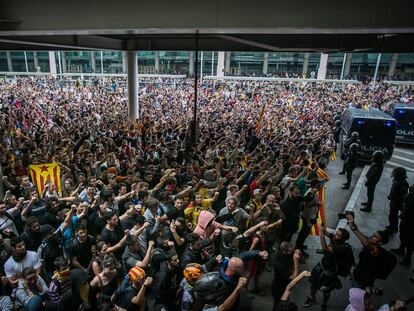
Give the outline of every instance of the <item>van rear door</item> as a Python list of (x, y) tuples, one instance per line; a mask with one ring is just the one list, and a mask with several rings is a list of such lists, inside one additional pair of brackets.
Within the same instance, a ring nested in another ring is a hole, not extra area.
[(397, 131), (396, 138), (398, 142), (410, 143), (414, 143), (414, 108), (396, 107), (394, 111), (393, 116), (397, 122)]
[(361, 118), (355, 118), (352, 127), (352, 131), (357, 131), (362, 145), (362, 156), (364, 159), (371, 160), (372, 154), (376, 151), (383, 151), (386, 159), (391, 159), (393, 151), (395, 142), (396, 128), (396, 124), (395, 120), (383, 119)]

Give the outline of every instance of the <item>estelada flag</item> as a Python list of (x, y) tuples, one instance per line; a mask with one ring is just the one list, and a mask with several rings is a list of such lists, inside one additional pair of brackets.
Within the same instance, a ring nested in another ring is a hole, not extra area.
[(32, 180), (40, 196), (43, 193), (45, 185), (47, 181), (55, 186), (57, 192), (59, 193), (61, 192), (60, 175), (60, 166), (56, 163), (47, 163), (49, 164), (29, 165), (29, 173)]
[[(329, 179), (329, 176), (320, 168), (318, 168), (316, 172), (318, 177), (318, 179), (322, 184), (322, 185), (318, 191), (317, 194), (320, 205), (320, 207), (318, 211), (318, 216), (316, 224), (312, 226), (310, 231), (310, 235), (314, 236), (318, 236), (319, 234), (319, 228), (322, 224), (326, 224), (326, 216), (325, 211), (326, 207), (325, 200), (325, 193), (326, 183)], [(302, 219), (300, 219), (299, 228), (299, 232), (302, 227)]]
[(261, 110), (257, 121), (255, 127), (256, 132), (258, 135), (260, 128), (260, 126), (264, 113), (267, 103), (267, 100), (263, 105)]

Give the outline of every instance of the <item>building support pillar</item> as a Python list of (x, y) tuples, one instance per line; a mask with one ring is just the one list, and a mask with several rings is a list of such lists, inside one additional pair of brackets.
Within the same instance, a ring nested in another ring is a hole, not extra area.
[(122, 54), (122, 73), (125, 74), (127, 73), (127, 52), (123, 51)]
[(137, 63), (138, 65), (136, 51), (126, 51), (127, 57), (127, 71), (128, 93), (128, 112), (130, 123), (134, 124), (139, 117), (139, 113), (138, 90), (138, 74)]
[(49, 64), (50, 72), (55, 78), (57, 74), (57, 70), (56, 59), (55, 52), (53, 51), (49, 51)]
[(190, 51), (189, 54), (189, 75), (192, 76), (194, 75), (194, 63), (195, 53), (194, 51)]
[(226, 52), (225, 67), (225, 75), (229, 75), (231, 72), (231, 52)]
[(8, 70), (9, 72), (13, 72), (13, 66), (12, 62), (11, 53), (12, 52), (8, 51), (6, 53), (7, 60)]
[(38, 62), (38, 55), (36, 51), (33, 52), (33, 56), (34, 66), (35, 72), (38, 72), (39, 63)]
[(378, 53), (377, 61), (375, 70), (373, 79), (374, 83), (377, 79), (379, 67), (381, 59), (381, 53)]
[(220, 51), (218, 52), (217, 69), (216, 76), (219, 77), (223, 77), (225, 74), (225, 53), (224, 51)]
[(160, 73), (160, 53), (159, 51), (155, 51), (155, 73), (158, 74)]
[(351, 66), (352, 60), (352, 53), (346, 53), (346, 59), (345, 63), (344, 72), (343, 74), (344, 78), (348, 78), (350, 73)]
[(96, 73), (96, 53), (95, 51), (91, 51), (91, 68), (93, 73)]
[(390, 65), (388, 72), (388, 77), (390, 78), (394, 76), (397, 63), (398, 59), (398, 53), (393, 53)]
[(268, 74), (269, 58), (269, 52), (264, 52), (263, 59), (263, 74), (266, 75)]
[(317, 79), (323, 80), (326, 79), (327, 68), (328, 58), (328, 54), (326, 54), (322, 53), (321, 56), (320, 62), (317, 75)]
[(66, 62), (66, 58), (65, 51), (61, 51), (61, 61), (62, 69), (62, 73), (65, 74), (67, 70)]
[(308, 71), (308, 67), (309, 63), (310, 53), (305, 53), (304, 56), (304, 60), (302, 70), (302, 77), (307, 76)]

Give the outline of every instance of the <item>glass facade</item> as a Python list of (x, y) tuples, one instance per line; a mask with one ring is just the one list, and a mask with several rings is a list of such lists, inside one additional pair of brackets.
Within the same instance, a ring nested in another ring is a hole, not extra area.
[[(306, 77), (316, 77), (320, 63), (321, 53), (267, 52), (268, 58), (265, 63), (265, 52), (225, 52), (225, 62), (226, 74), (234, 76), (261, 76), (265, 75), (280, 77), (302, 77), (306, 72)], [(62, 69), (62, 73), (94, 73), (115, 74), (124, 73), (126, 69), (126, 58), (124, 52), (118, 51), (54, 51), (58, 74)], [(193, 68), (190, 64), (191, 55), (195, 58), (194, 54), (187, 51), (138, 51), (137, 55), (138, 59), (138, 72), (142, 74), (178, 74), (191, 75)], [(360, 78), (373, 77), (379, 55), (375, 53), (333, 53), (328, 55), (327, 78), (340, 78), (344, 64), (347, 69), (344, 73), (344, 78)], [(10, 71), (17, 72), (50, 72), (49, 63), (49, 52), (41, 51), (36, 52), (30, 51), (1, 51), (0, 56), (0, 72), (6, 72)], [(381, 53), (377, 76), (382, 79), (391, 75), (394, 80), (414, 80), (414, 54), (397, 54)], [(215, 75), (217, 70), (218, 52), (205, 51), (198, 54), (198, 72), (204, 75)]]

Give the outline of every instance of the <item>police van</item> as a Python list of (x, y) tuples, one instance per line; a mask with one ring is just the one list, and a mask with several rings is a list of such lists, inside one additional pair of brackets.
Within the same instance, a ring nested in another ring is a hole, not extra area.
[(392, 156), (394, 149), (396, 134), (396, 120), (389, 115), (377, 109), (372, 109), (368, 110), (351, 107), (346, 109), (342, 116), (341, 123), (340, 146), (341, 153), (344, 153), (344, 145), (346, 140), (350, 137), (352, 132), (358, 132), (361, 145), (361, 150), (359, 150), (361, 156), (361, 160), (366, 160), (370, 161), (372, 158), (372, 154), (376, 151), (382, 151), (386, 160), (389, 160)]
[(395, 104), (389, 112), (389, 114), (395, 118), (397, 123), (396, 132), (396, 141), (403, 143), (414, 144), (414, 105)]

